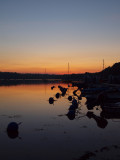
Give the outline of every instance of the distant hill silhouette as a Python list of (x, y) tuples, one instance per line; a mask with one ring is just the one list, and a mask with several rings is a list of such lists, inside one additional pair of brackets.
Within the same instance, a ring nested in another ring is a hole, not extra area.
[(117, 63), (116, 63), (112, 66), (110, 68), (110, 66), (105, 69), (101, 72), (99, 73), (103, 73), (105, 75), (117, 75), (115, 76), (119, 75), (120, 77), (120, 62), (119, 62)]
[(107, 68), (100, 72), (92, 73), (88, 73), (88, 72), (80, 74), (68, 74), (70, 75), (66, 74), (62, 75), (46, 74), (39, 74), (25, 73), (25, 74), (13, 72), (0, 72), (0, 80), (40, 80), (38, 79), (45, 80), (52, 79), (67, 80), (67, 81), (70, 80), (74, 80), (72, 81), (76, 80), (75, 81), (83, 79), (86, 75), (93, 76), (103, 76), (103, 75), (107, 77), (107, 76), (111, 75), (116, 76), (120, 76), (120, 62), (116, 63), (112, 66), (111, 67), (107, 67)]
[(20, 79), (27, 80), (29, 79), (30, 80), (36, 79), (34, 80), (39, 79), (43, 79), (41, 80), (48, 79), (59, 79), (62, 77), (60, 75), (56, 75), (42, 74), (37, 74), (27, 73), (23, 74), (25, 73), (21, 74), (23, 73), (9, 72), (0, 72), (0, 79), (13, 80), (11, 79), (18, 80), (22, 80)]

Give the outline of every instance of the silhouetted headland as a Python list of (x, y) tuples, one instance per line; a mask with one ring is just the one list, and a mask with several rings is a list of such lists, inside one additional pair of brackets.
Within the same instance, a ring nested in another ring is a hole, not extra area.
[(117, 63), (116, 63), (111, 67), (106, 68), (100, 72), (93, 73), (85, 72), (87, 73), (77, 74), (66, 74), (62, 75), (50, 74), (40, 74), (24, 73), (8, 72), (0, 72), (0, 85), (15, 84), (29, 84), (33, 83), (37, 84), (42, 83), (49, 83), (53, 81), (57, 81), (72, 82), (76, 81), (80, 82), (89, 83), (107, 83), (116, 84), (120, 84), (120, 62), (119, 62)]

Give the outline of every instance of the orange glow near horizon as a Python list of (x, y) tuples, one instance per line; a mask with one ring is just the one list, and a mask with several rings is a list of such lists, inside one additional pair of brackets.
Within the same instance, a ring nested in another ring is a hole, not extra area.
[[(105, 68), (112, 65), (120, 60), (120, 7), (120, 1), (118, 0), (109, 3), (105, 2), (104, 6), (102, 1), (97, 1), (93, 2), (87, 1), (70, 1), (69, 3), (66, 1), (53, 2), (49, 1), (47, 3), (43, 1), (36, 1), (38, 2), (31, 1), (31, 3), (27, 2), (16, 1), (16, 3), (7, 0), (1, 2), (0, 17), (0, 71), (5, 72), (31, 73), (52, 74), (68, 74), (68, 61), (70, 65), (70, 74), (76, 74), (88, 72), (94, 73), (95, 72), (100, 72), (103, 68), (103, 58), (105, 61)], [(22, 4), (26, 3), (26, 5)]]
[[(10, 72), (25, 73), (35, 73), (46, 74), (44, 73), (49, 74), (57, 74), (61, 75), (64, 74), (68, 74), (68, 69), (66, 65), (66, 68), (63, 67), (59, 68), (61, 67), (51, 68), (47, 68), (49, 67), (43, 68), (39, 68), (35, 67), (37, 68), (33, 67), (33, 68), (31, 67), (27, 68), (29, 67), (23, 68), (13, 68), (11, 67), (10, 69), (10, 67), (7, 69), (3, 69), (0, 71), (5, 72)], [(99, 68), (97, 67), (87, 67), (89, 68), (82, 66), (84, 67), (74, 67), (71, 69), (70, 67), (70, 71), (69, 74), (76, 74), (88, 72), (95, 73), (93, 72), (98, 72), (102, 70), (100, 66)]]
[[(68, 63), (65, 63), (65, 62), (61, 64), (62, 63), (58, 63), (57, 65), (57, 62), (53, 64), (49, 64), (49, 63), (45, 65), (35, 64), (30, 63), (26, 64), (24, 63), (23, 65), (18, 62), (18, 64), (9, 64), (9, 63), (5, 65), (5, 64), (0, 67), (0, 71), (3, 72), (9, 72), (26, 73), (33, 73), (46, 74), (44, 73), (49, 74), (57, 74), (61, 75), (64, 74), (68, 74)], [(88, 72), (94, 73), (95, 72), (99, 72), (103, 69), (102, 66), (102, 61), (98, 63), (98, 61), (91, 61), (91, 63), (88, 61), (79, 63), (79, 60), (78, 62), (70, 63), (69, 61), (69, 66), (70, 66), (69, 70), (69, 74), (76, 74)], [(109, 66), (112, 66), (113, 64), (110, 60), (109, 63), (108, 62), (106, 66), (105, 64), (105, 68)]]

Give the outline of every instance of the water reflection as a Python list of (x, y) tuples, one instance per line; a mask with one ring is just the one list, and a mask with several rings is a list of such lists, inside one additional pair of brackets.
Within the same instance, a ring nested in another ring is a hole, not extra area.
[[(120, 135), (119, 127), (119, 123), (116, 123), (110, 119), (115, 119), (120, 120), (120, 116), (119, 112), (115, 113), (108, 110), (103, 110), (98, 103), (92, 100), (88, 102), (86, 98), (81, 95), (81, 90), (76, 86), (71, 84), (67, 84), (61, 83), (53, 84), (27, 85), (4, 87), (5, 86), (0, 87), (0, 103), (1, 101), (0, 111), (1, 115), (0, 116), (0, 127), (1, 133), (0, 131), (1, 147), (0, 145), (1, 155), (2, 159), (7, 159), (6, 153), (10, 156), (13, 152), (13, 147), (15, 154), (12, 160), (19, 159), (25, 159), (27, 156), (29, 160), (36, 159), (47, 159), (59, 160), (63, 159), (67, 160), (78, 159), (86, 157), (93, 158), (95, 159), (94, 154), (99, 157), (99, 153), (104, 153), (106, 146), (120, 146), (119, 133)], [(19, 135), (19, 130), (22, 137), (22, 141), (18, 141)], [(9, 138), (4, 134), (5, 129)], [(18, 122), (24, 122), (21, 126)], [(13, 122), (14, 122), (14, 127), (11, 126)], [(20, 148), (21, 153), (17, 150)], [(12, 116), (14, 115), (22, 115), (20, 116)], [(10, 141), (10, 139), (14, 139), (14, 141)], [(89, 150), (89, 154), (85, 153)], [(50, 106), (54, 103), (53, 107)], [(117, 152), (116, 156), (119, 154)], [(8, 116), (1, 116), (6, 115)]]
[(108, 124), (107, 120), (102, 117), (98, 116), (97, 116), (92, 112), (88, 111), (90, 112), (87, 112), (86, 116), (91, 119), (92, 118), (97, 122), (97, 126), (104, 129), (107, 125)]
[(113, 112), (101, 111), (100, 115), (102, 115), (100, 116), (106, 119), (120, 119), (120, 112)]
[[(89, 109), (90, 110), (93, 110), (95, 107), (100, 105), (103, 104), (103, 100), (105, 99), (105, 97), (103, 93), (102, 94), (101, 93), (99, 97), (98, 95), (98, 99), (95, 99), (93, 95), (93, 98), (92, 96), (86, 97), (86, 103), (85, 101), (86, 107), (89, 110), (87, 111), (85, 115), (85, 116), (89, 118), (90, 120), (91, 118), (95, 120), (98, 127), (103, 129), (108, 125), (108, 121), (106, 120), (108, 115), (104, 110), (101, 111), (99, 116), (97, 115), (92, 111), (90, 113)], [(80, 106), (78, 110), (78, 107), (80, 103), (81, 105), (82, 96), (80, 92), (78, 96), (78, 91), (80, 91), (80, 89), (78, 86), (77, 89), (73, 89), (70, 96), (70, 92), (68, 97), (67, 99), (73, 104), (68, 107), (68, 113), (65, 115), (67, 116), (69, 120), (80, 119), (77, 117), (81, 117), (80, 114), (82, 114), (78, 111), (82, 108)], [(60, 85), (58, 85), (59, 90), (60, 89), (62, 97), (63, 96), (68, 95), (69, 89), (72, 88), (69, 84), (69, 88), (66, 88)], [(53, 99), (55, 98), (50, 97), (49, 99), (49, 103), (52, 104), (53, 104), (55, 100)], [(115, 118), (120, 116), (119, 115), (117, 111), (117, 115), (115, 113), (114, 116), (113, 116), (113, 113), (111, 113), (111, 117), (113, 117)], [(60, 93), (56, 93), (55, 96), (58, 100), (60, 96)], [(52, 89), (56, 87), (54, 86), (50, 88), (52, 88)], [(110, 117), (110, 112), (109, 114), (109, 119)], [(98, 110), (98, 108), (95, 109)], [(115, 116), (115, 115), (117, 116), (115, 117)]]
[(74, 120), (75, 118), (75, 114), (76, 110), (69, 110), (67, 114), (65, 115), (67, 116), (69, 120)]

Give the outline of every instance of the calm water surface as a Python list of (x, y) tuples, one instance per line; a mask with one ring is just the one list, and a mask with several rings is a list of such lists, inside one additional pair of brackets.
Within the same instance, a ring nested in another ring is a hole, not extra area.
[[(111, 118), (107, 118), (102, 121), (102, 126), (100, 115), (101, 111), (100, 107), (94, 107), (93, 112), (94, 116), (92, 117), (87, 116), (89, 111), (85, 105), (86, 99), (83, 97), (79, 102), (79, 106), (76, 111), (75, 118), (71, 121), (67, 115), (68, 109), (71, 104), (68, 100), (68, 96), (73, 94), (73, 91), (77, 88), (69, 87), (67, 94), (65, 96), (61, 96), (58, 100), (56, 97), (54, 104), (49, 104), (49, 97), (55, 97), (55, 94), (60, 91), (58, 87), (59, 84), (40, 84), (38, 85), (29, 85), (7, 86), (1, 86), (0, 89), (0, 158), (6, 160), (16, 160), (27, 159), (31, 160), (35, 159), (48, 160), (87, 160), (88, 158), (94, 160), (100, 159), (107, 160), (107, 159), (114, 160), (120, 160), (120, 119), (115, 117)], [(14, 135), (10, 135), (7, 132), (7, 127), (10, 122), (14, 122), (18, 123), (22, 122), (19, 126), (18, 132)], [(60, 84), (64, 87), (67, 87), (67, 84)], [(56, 86), (52, 91), (51, 86)]]

